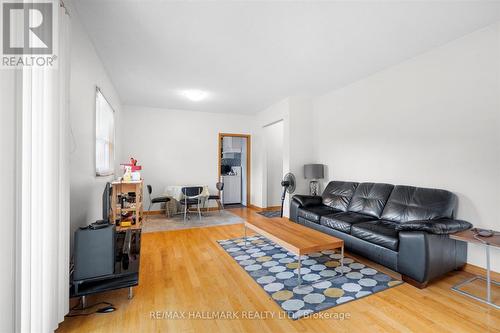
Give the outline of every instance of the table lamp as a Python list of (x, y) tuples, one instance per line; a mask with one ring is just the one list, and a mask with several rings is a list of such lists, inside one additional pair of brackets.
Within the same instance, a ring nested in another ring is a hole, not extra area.
[(320, 164), (308, 164), (304, 165), (304, 178), (307, 179), (311, 179), (310, 184), (310, 194), (313, 195), (318, 195), (319, 191), (319, 184), (317, 180), (320, 179), (324, 178), (324, 165)]

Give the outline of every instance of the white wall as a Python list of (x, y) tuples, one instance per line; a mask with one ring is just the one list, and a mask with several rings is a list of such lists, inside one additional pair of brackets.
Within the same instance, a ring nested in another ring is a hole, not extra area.
[(309, 194), (309, 180), (304, 179), (304, 173), (303, 168), (305, 164), (317, 163), (321, 163), (315, 155), (316, 145), (314, 141), (314, 136), (313, 119), (314, 119), (312, 99), (307, 97), (290, 97), (289, 146), (289, 167), (288, 171), (292, 172), (296, 178), (296, 188), (294, 194)]
[(116, 141), (115, 146), (117, 150), (115, 157), (118, 165), (121, 146), (120, 138), (120, 122), (121, 104), (118, 96), (91, 42), (83, 29), (76, 11), (71, 9), (71, 31), (72, 35), (70, 96), (70, 119), (72, 134), (70, 161), (71, 165), (70, 175), (71, 179), (71, 236), (76, 228), (93, 222), (102, 217), (102, 192), (106, 182), (112, 180), (114, 177), (95, 177), (95, 90), (97, 85), (115, 110)]
[(0, 252), (2, 255), (2, 268), (3, 272), (0, 276), (0, 313), (2, 313), (2, 318), (0, 321), (0, 332), (14, 332), (15, 328), (15, 314), (14, 310), (15, 298), (15, 227), (16, 216), (15, 211), (16, 183), (16, 170), (15, 166), (16, 160), (16, 130), (15, 87), (15, 70), (0, 70), (0, 108), (1, 112), (0, 133), (0, 144), (2, 155), (2, 161), (0, 164), (0, 187), (2, 190), (2, 194), (0, 202), (0, 207), (2, 214), (2, 240), (0, 243)]
[[(298, 96), (287, 98), (274, 104), (257, 114), (257, 120), (255, 140), (256, 141), (255, 148), (252, 153), (253, 162), (252, 169), (255, 175), (254, 181), (259, 183), (253, 185), (252, 195), (257, 206), (266, 207), (267, 201), (267, 172), (268, 168), (267, 155), (267, 151), (269, 143), (266, 139), (264, 128), (268, 125), (281, 120), (283, 124), (283, 175), (290, 171), (296, 176), (296, 188), (295, 193), (308, 193), (308, 184), (303, 175), (303, 164), (315, 163), (314, 155), (315, 147), (313, 140), (313, 117), (312, 100), (307, 97)], [(290, 197), (288, 194), (284, 203), (284, 216), (289, 216), (289, 203)]]
[[(478, 227), (500, 229), (499, 211), (500, 195), (500, 25), (496, 24), (467, 36), (341, 89), (327, 94), (315, 100), (314, 106), (316, 135), (315, 140), (317, 161), (328, 166), (330, 179), (383, 182), (448, 189), (459, 196), (458, 218), (468, 220)], [(469, 250), (468, 262), (484, 267), (484, 252), (473, 245)], [(500, 271), (500, 253), (495, 251), (492, 262), (496, 271)]]
[[(125, 106), (122, 119), (121, 128), (122, 138), (121, 161), (127, 161), (130, 156), (136, 158), (143, 167), (142, 176), (146, 184), (151, 184), (153, 188), (153, 195), (159, 195), (164, 192), (165, 186), (170, 185), (203, 184), (208, 185), (211, 192), (215, 193), (218, 173), (218, 133), (251, 134), (254, 127), (254, 118), (250, 116), (217, 113), (197, 112), (181, 110), (172, 110), (130, 106)], [(159, 209), (157, 204), (152, 210)]]
[(266, 109), (260, 112), (256, 115), (255, 134), (253, 138), (252, 149), (251, 153), (252, 159), (251, 200), (252, 204), (258, 207), (267, 207), (267, 167), (266, 138), (264, 128), (269, 125), (278, 121), (283, 121), (283, 171), (288, 170), (289, 164), (288, 158), (289, 148), (289, 99), (287, 98), (272, 105)]
[(267, 207), (277, 206), (281, 206), (281, 196), (282, 188), (280, 183), (283, 176), (283, 121), (279, 121), (264, 128), (264, 132), (266, 143), (267, 176)]

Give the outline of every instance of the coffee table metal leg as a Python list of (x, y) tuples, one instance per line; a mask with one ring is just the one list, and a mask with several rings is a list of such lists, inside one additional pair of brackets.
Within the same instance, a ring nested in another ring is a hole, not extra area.
[(341, 260), (340, 258), (341, 264), (341, 275), (345, 274), (344, 273), (344, 247), (342, 244), (341, 251)]
[(244, 236), (245, 244), (245, 248), (247, 248), (247, 229), (245, 223), (244, 226)]
[(301, 273), (301, 256), (299, 253), (298, 260), (298, 287), (300, 287), (302, 282)]
[(490, 303), (491, 303), (491, 286), (490, 267), (490, 252), (489, 250), (490, 246), (488, 245), (486, 245), (486, 261), (487, 267), (486, 276), (487, 296), (487, 302)]

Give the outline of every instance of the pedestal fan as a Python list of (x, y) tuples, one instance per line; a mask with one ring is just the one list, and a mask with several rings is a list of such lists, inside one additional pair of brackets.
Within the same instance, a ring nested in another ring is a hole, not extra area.
[(283, 193), (281, 199), (281, 204), (280, 217), (283, 217), (283, 210), (284, 202), (286, 195), (286, 193), (292, 194), (294, 192), (296, 185), (296, 183), (295, 176), (291, 173), (290, 172), (286, 174), (281, 182), (281, 186), (283, 187)]

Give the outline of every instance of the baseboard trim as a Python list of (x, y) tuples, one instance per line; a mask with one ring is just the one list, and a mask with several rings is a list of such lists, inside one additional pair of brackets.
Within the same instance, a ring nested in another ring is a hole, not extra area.
[(262, 211), (264, 209), (262, 208), (251, 204), (247, 206), (247, 208), (258, 211)]
[[(466, 263), (461, 269), (461, 270), (475, 275), (486, 276), (486, 269), (472, 264)], [(491, 271), (491, 277), (493, 280), (500, 281), (500, 273), (493, 271)]]
[[(210, 207), (209, 206), (208, 211), (217, 211), (220, 209), (217, 207)], [(204, 208), (203, 207), (202, 212), (207, 210), (208, 209)], [(227, 208), (231, 208), (229, 205), (228, 207), (224, 207)]]
[(265, 207), (265, 208), (253, 205), (248, 205), (250, 206), (246, 207), (260, 212), (263, 211), (267, 211), (280, 210), (281, 208), (281, 206), (275, 206)]
[(158, 215), (165, 214), (165, 210), (153, 210), (151, 211), (144, 211), (143, 214), (146, 215)]
[(281, 208), (281, 206), (271, 206), (269, 207), (263, 208), (264, 211), (271, 211), (280, 210)]

